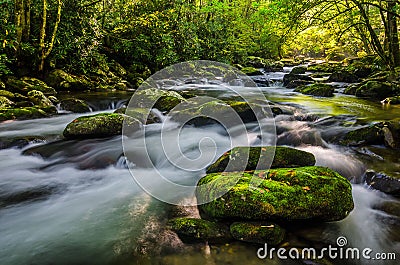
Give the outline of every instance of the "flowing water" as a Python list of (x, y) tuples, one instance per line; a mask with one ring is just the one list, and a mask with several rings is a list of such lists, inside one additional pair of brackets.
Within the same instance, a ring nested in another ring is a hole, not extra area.
[[(256, 255), (257, 246), (250, 246), (237, 243), (219, 246), (183, 246), (179, 239), (164, 229), (169, 213), (170, 206), (147, 195), (138, 185), (127, 168), (127, 161), (123, 155), (121, 136), (105, 139), (97, 139), (78, 141), (62, 141), (62, 132), (66, 125), (81, 114), (64, 114), (60, 116), (44, 119), (0, 123), (0, 139), (31, 137), (35, 139), (22, 149), (12, 148), (0, 150), (0, 264), (214, 264), (304, 264), (300, 261), (259, 260)], [(346, 236), (349, 246), (362, 248), (369, 247), (376, 251), (400, 253), (399, 211), (383, 211), (381, 205), (387, 204), (399, 207), (400, 203), (397, 199), (369, 189), (363, 182), (362, 177), (366, 169), (371, 168), (395, 176), (399, 176), (400, 164), (397, 153), (380, 146), (371, 147), (372, 152), (382, 159), (360, 155), (357, 150), (332, 144), (332, 138), (373, 121), (393, 119), (399, 117), (400, 106), (393, 106), (384, 108), (379, 104), (340, 94), (331, 99), (318, 98), (297, 94), (275, 82), (275, 86), (261, 88), (268, 100), (288, 106), (294, 111), (294, 115), (280, 115), (275, 118), (278, 145), (292, 146), (315, 154), (318, 165), (331, 167), (352, 181), (355, 209), (344, 221), (327, 224), (310, 230), (300, 228), (296, 232), (297, 239), (288, 239), (290, 244), (295, 244), (300, 238), (311, 244), (335, 242), (337, 237)], [(157, 170), (169, 179), (183, 185), (193, 185), (204, 173), (203, 167), (231, 148), (232, 144), (226, 136), (226, 131), (218, 125), (199, 127), (188, 126), (179, 132), (179, 147), (168, 155), (178, 161), (183, 154), (193, 160), (200, 156), (207, 158), (199, 161), (199, 168), (190, 172), (178, 169), (167, 159), (159, 142), (160, 131), (165, 129), (160, 123), (147, 126), (146, 142), (151, 143), (144, 147), (139, 140), (131, 139), (132, 152), (137, 154), (135, 174), (149, 183), (157, 183)], [(94, 111), (111, 111), (127, 102), (129, 95), (110, 96), (96, 95), (88, 100)], [(248, 124), (246, 133), (235, 135), (233, 145), (260, 144), (259, 134), (260, 128), (253, 124)], [(217, 87), (194, 86), (196, 93), (221, 98), (230, 98), (236, 96), (227, 91)], [(173, 136), (178, 127), (159, 112), (155, 112), (167, 127), (165, 137), (173, 143)], [(216, 144), (215, 152), (205, 153), (200, 144), (209, 145)], [(146, 149), (154, 167), (148, 167), (148, 161), (139, 160)], [(190, 194), (175, 194), (171, 191), (171, 197), (179, 196), (190, 199)], [(241, 92), (251, 96), (252, 88), (244, 88)], [(363, 264), (368, 262), (352, 260), (345, 264)], [(282, 77), (281, 73), (269, 74), (278, 80)]]

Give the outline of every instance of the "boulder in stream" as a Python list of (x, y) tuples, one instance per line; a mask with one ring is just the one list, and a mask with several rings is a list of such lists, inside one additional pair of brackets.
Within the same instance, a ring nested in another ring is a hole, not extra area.
[(234, 239), (250, 243), (262, 244), (266, 243), (269, 245), (277, 245), (282, 242), (285, 236), (285, 229), (274, 223), (268, 222), (236, 222), (230, 225), (230, 231)]
[(295, 91), (295, 92), (299, 92), (303, 94), (316, 96), (323, 97), (333, 97), (334, 95), (335, 88), (333, 86), (326, 84), (318, 83), (307, 86), (301, 86), (296, 88)]
[[(300, 221), (308, 220), (323, 221), (336, 221), (344, 219), (353, 209), (352, 186), (348, 180), (331, 169), (323, 167), (312, 166), (310, 167), (275, 169), (265, 171), (211, 173), (200, 179), (196, 192), (198, 202), (207, 202), (198, 206), (203, 217), (208, 218), (226, 220), (267, 220)], [(214, 195), (224, 194), (215, 200)]]
[(292, 81), (296, 80), (300, 80), (304, 81), (313, 82), (313, 80), (310, 76), (297, 74), (293, 74), (289, 73), (289, 74), (284, 75), (283, 82), (284, 86), (286, 86)]
[(313, 166), (316, 161), (313, 154), (297, 149), (286, 147), (281, 147), (267, 146), (265, 147), (236, 147), (225, 153), (215, 162), (207, 168), (207, 173), (225, 172), (229, 171), (230, 172), (234, 171), (262, 169), (296, 167), (309, 166)]
[(68, 139), (78, 139), (97, 138), (108, 137), (122, 134), (122, 130), (124, 123), (128, 126), (134, 130), (139, 130), (142, 125), (137, 119), (122, 114), (114, 113), (102, 113), (100, 114), (80, 117), (74, 120), (68, 124), (63, 133), (64, 137)]
[(400, 196), (400, 179), (395, 178), (388, 176), (383, 173), (378, 173), (371, 170), (370, 170), (366, 172), (365, 176), (365, 180), (368, 185), (375, 189), (394, 196)]
[(79, 99), (73, 98), (69, 98), (61, 100), (60, 105), (61, 108), (65, 110), (70, 111), (74, 113), (81, 113), (90, 112), (91, 110), (88, 104), (84, 101)]

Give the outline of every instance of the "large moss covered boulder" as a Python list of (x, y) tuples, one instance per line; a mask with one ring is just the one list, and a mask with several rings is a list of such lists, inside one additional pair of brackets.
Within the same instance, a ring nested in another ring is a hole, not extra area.
[(82, 77), (72, 75), (62, 70), (58, 69), (54, 70), (47, 76), (46, 81), (49, 85), (59, 90), (71, 91), (78, 91), (89, 90), (93, 88), (92, 84), (87, 80)]
[(182, 218), (177, 218), (169, 220), (168, 224), (170, 228), (178, 234), (183, 241), (191, 241), (202, 240), (210, 242), (216, 242), (225, 243), (232, 239), (229, 230), (229, 226), (219, 223), (201, 219), (193, 218), (188, 218), (184, 217)]
[(268, 146), (264, 147), (236, 147), (225, 153), (214, 163), (207, 168), (207, 173), (212, 173), (228, 171), (232, 172), (234, 171), (262, 169), (292, 167), (313, 166), (316, 161), (313, 154), (297, 149), (286, 147), (281, 147)]
[(61, 100), (60, 105), (61, 108), (67, 111), (70, 111), (74, 113), (81, 113), (90, 112), (91, 110), (88, 104), (84, 101), (79, 99), (73, 98), (69, 98)]
[(42, 108), (32, 107), (23, 107), (21, 108), (4, 108), (0, 109), (0, 123), (1, 121), (10, 120), (17, 120), (15, 119), (22, 120), (33, 119), (49, 117), (48, 116), (53, 113), (45, 108), (41, 109)]
[(301, 86), (296, 88), (295, 91), (295, 92), (299, 92), (303, 94), (316, 96), (323, 97), (332, 97), (334, 96), (334, 92), (335, 90), (333, 86), (326, 84), (319, 83), (317, 84), (313, 84), (309, 86)]
[(283, 82), (284, 86), (288, 86), (292, 81), (300, 80), (304, 81), (313, 82), (313, 79), (309, 76), (304, 75), (296, 74), (289, 73), (289, 74), (284, 75)]
[(161, 111), (169, 111), (182, 102), (186, 101), (180, 94), (174, 91), (170, 91), (152, 88), (146, 88), (148, 89), (138, 90), (134, 96), (135, 104), (139, 107), (149, 108), (150, 107), (155, 108)]
[(36, 105), (42, 107), (49, 107), (54, 106), (52, 102), (43, 94), (43, 92), (35, 90), (31, 90), (33, 91), (28, 92), (27, 96), (30, 101)]
[(236, 222), (230, 225), (230, 231), (234, 239), (250, 243), (255, 243), (262, 244), (266, 243), (270, 245), (277, 245), (282, 242), (285, 236), (285, 229), (276, 224), (269, 222)]
[(374, 81), (368, 81), (368, 82), (361, 86), (356, 89), (355, 94), (358, 97), (368, 98), (372, 98), (380, 100), (382, 100), (395, 94), (399, 92), (400, 91), (398, 87), (392, 83), (388, 82)]
[(14, 77), (9, 77), (6, 82), (6, 86), (7, 90), (25, 95), (30, 91), (34, 90), (39, 91), (45, 94), (46, 95), (54, 95), (57, 93), (54, 88), (46, 84), (45, 82), (35, 78), (29, 77), (23, 77), (20, 79), (18, 79)]
[[(265, 220), (299, 221), (303, 220), (336, 221), (343, 219), (353, 210), (352, 187), (349, 181), (335, 171), (322, 167), (311, 166), (298, 168), (274, 169), (267, 171), (219, 173), (208, 174), (199, 181), (196, 193), (198, 202), (207, 202), (198, 206), (201, 213), (205, 218), (220, 219)], [(216, 194), (224, 194), (217, 199), (214, 198)]]
[(122, 134), (122, 130), (124, 123), (132, 128), (132, 130), (139, 130), (141, 127), (141, 123), (136, 119), (121, 114), (115, 113), (102, 113), (100, 114), (80, 117), (74, 120), (69, 124), (68, 124), (63, 133), (64, 137), (71, 139), (99, 138), (104, 137), (108, 137), (116, 135)]

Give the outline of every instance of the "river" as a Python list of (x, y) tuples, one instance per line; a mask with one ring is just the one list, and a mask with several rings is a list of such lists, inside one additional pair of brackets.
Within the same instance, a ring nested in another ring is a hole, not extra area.
[[(81, 114), (65, 114), (44, 119), (0, 123), (0, 138), (35, 136), (36, 140), (21, 148), (0, 149), (0, 264), (14, 265), (25, 264), (305, 264), (301, 261), (259, 260), (256, 255), (257, 247), (235, 243), (225, 246), (213, 246), (204, 253), (195, 249), (179, 254), (168, 251), (158, 251), (162, 241), (166, 240), (163, 225), (167, 219), (169, 206), (149, 196), (138, 186), (127, 168), (123, 153), (120, 136), (111, 138), (77, 141), (59, 141), (66, 125)], [(400, 106), (384, 107), (380, 104), (337, 93), (334, 98), (317, 98), (296, 93), (282, 86), (278, 80), (270, 86), (261, 88), (267, 99), (294, 108), (296, 117), (281, 114), (275, 118), (278, 145), (292, 146), (315, 154), (318, 165), (331, 167), (352, 180), (355, 209), (345, 220), (299, 231), (297, 235), (309, 242), (334, 242), (338, 236), (346, 236), (349, 246), (361, 248), (370, 247), (376, 252), (400, 252), (400, 217), (381, 209), (380, 205), (400, 205), (399, 200), (369, 188), (361, 182), (365, 169), (373, 169), (400, 178), (400, 163), (398, 152), (379, 146), (369, 148), (385, 160), (375, 159), (358, 153), (356, 149), (341, 146), (330, 143), (335, 136), (361, 126), (369, 122), (387, 120), (400, 117)], [(229, 143), (220, 127), (215, 124), (204, 127), (188, 127), (180, 132), (180, 143), (182, 152), (189, 157), (195, 157), (202, 151), (197, 148), (199, 140), (210, 137), (218, 146), (216, 154), (203, 154), (215, 158), (229, 149)], [(185, 184), (193, 184), (204, 174), (204, 170), (196, 170), (190, 173), (176, 169), (173, 164), (165, 162), (161, 147), (157, 142), (157, 135), (162, 129), (160, 124), (151, 124), (149, 128), (150, 155), (157, 169), (175, 181)], [(130, 94), (121, 94), (117, 96), (98, 94), (87, 99), (95, 112), (110, 112), (127, 102)], [(195, 90), (200, 93), (220, 98), (230, 98), (230, 91), (199, 86)], [(257, 144), (257, 130), (250, 131), (244, 135), (238, 135), (234, 145), (241, 145), (246, 143)], [(155, 171), (139, 164), (135, 173), (147, 177), (150, 182)], [(279, 80), (283, 73), (269, 73), (265, 77)], [(37, 146), (41, 156), (23, 152)], [(365, 261), (349, 261), (346, 264), (369, 264)], [(240, 93), (251, 94), (252, 89), (244, 88)], [(134, 151), (140, 156), (140, 146)], [(178, 240), (171, 235), (168, 240)], [(343, 260), (336, 264), (345, 264)]]

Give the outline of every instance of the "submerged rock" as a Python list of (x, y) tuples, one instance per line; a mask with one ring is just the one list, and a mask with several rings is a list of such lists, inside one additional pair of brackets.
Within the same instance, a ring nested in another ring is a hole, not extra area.
[(383, 173), (377, 173), (373, 171), (367, 171), (365, 175), (365, 180), (368, 185), (375, 189), (391, 195), (398, 196), (400, 196), (400, 179), (398, 179), (388, 176)]
[(236, 222), (230, 225), (230, 231), (234, 239), (250, 243), (262, 244), (266, 243), (270, 245), (277, 245), (282, 242), (285, 236), (285, 230), (278, 225), (270, 222)]
[(121, 114), (115, 113), (103, 113), (95, 115), (79, 117), (68, 124), (63, 133), (64, 137), (71, 139), (97, 138), (108, 137), (122, 134), (122, 130), (124, 122), (128, 126), (134, 130), (139, 130), (142, 125), (138, 120)]
[(315, 158), (313, 154), (292, 148), (286, 147), (280, 147), (268, 146), (266, 147), (236, 147), (222, 155), (218, 160), (207, 168), (207, 173), (226, 172), (232, 172), (234, 171), (262, 169), (277, 168), (294, 167), (311, 166), (315, 164)]
[(317, 83), (318, 84), (313, 84), (309, 86), (303, 86), (299, 87), (294, 90), (296, 92), (301, 92), (299, 93), (310, 95), (324, 97), (332, 97), (334, 96), (334, 92), (335, 90), (333, 86), (327, 84)]
[(214, 242), (226, 243), (232, 239), (229, 230), (228, 226), (220, 223), (194, 218), (176, 218), (169, 221), (168, 224), (172, 230), (176, 232), (181, 239), (185, 242), (186, 241), (191, 242), (201, 240), (210, 242)]
[(67, 99), (61, 100), (60, 105), (61, 108), (65, 110), (70, 111), (74, 113), (81, 113), (90, 112), (91, 110), (88, 104), (84, 101), (79, 99), (73, 98), (69, 98)]
[[(336, 221), (343, 219), (353, 210), (352, 187), (349, 181), (334, 171), (327, 168), (314, 166), (289, 169), (290, 168), (240, 173), (236, 172), (208, 174), (199, 181), (196, 193), (198, 202), (209, 202), (198, 206), (201, 214), (209, 218), (222, 219), (261, 220), (272, 220), (295, 221), (303, 220)], [(215, 194), (223, 194), (219, 199), (214, 199)]]

